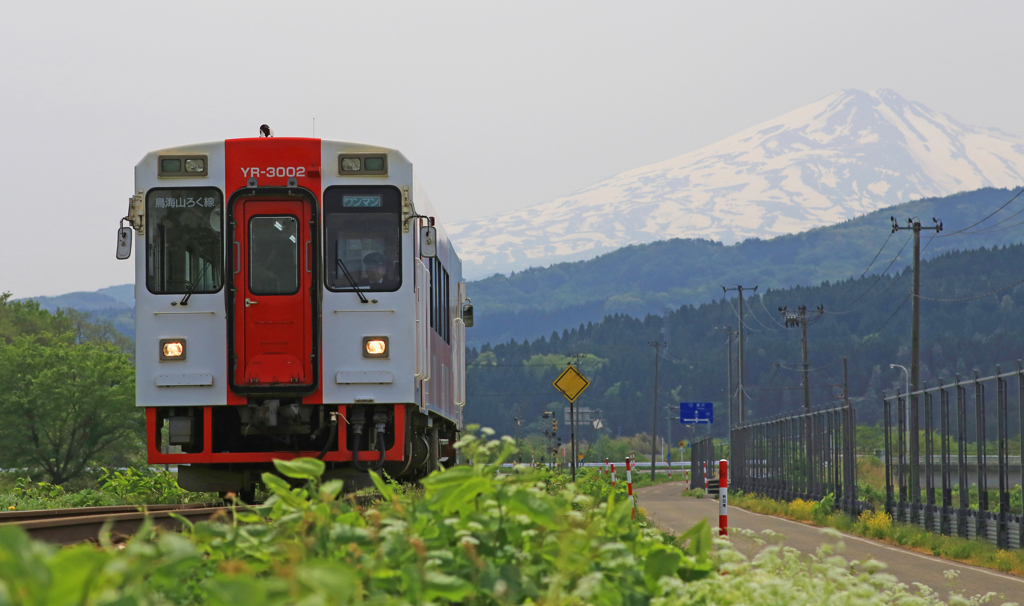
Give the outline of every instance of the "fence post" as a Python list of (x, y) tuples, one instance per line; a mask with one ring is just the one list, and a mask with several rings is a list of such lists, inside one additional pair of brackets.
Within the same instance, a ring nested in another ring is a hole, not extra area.
[(969, 489), (967, 475), (967, 437), (966, 388), (960, 384), (960, 377), (957, 373), (955, 382), (957, 397), (958, 429), (958, 469), (959, 503), (957, 514), (957, 529), (958, 535), (964, 538), (968, 537), (967, 520), (969, 505)]
[(926, 486), (925, 521), (926, 528), (931, 532), (935, 532), (935, 491), (933, 475), (933, 438), (932, 434), (933, 424), (933, 399), (932, 394), (927, 392), (927, 382), (922, 381), (922, 389), (925, 390), (924, 396), (925, 436), (925, 454), (926, 460), (925, 464)]
[(976, 537), (983, 540), (987, 538), (988, 507), (989, 505), (987, 485), (986, 425), (985, 406), (985, 386), (979, 379), (979, 370), (974, 368), (974, 379), (976, 410), (976, 434), (977, 470), (978, 476), (977, 480), (979, 501), (976, 522)]
[(728, 462), (725, 458), (719, 461), (719, 502), (720, 506), (719, 519), (719, 536), (727, 536), (727, 530), (728, 526), (727, 519), (727, 498), (728, 476)]
[[(947, 536), (951, 534), (952, 496), (952, 491), (950, 479), (951, 452), (949, 414), (949, 393), (944, 387), (940, 392), (941, 457), (942, 479), (942, 507), (940, 533)], [(942, 381), (940, 377), (939, 382), (941, 387)]]
[(616, 480), (615, 467), (614, 463), (611, 463), (610, 466), (611, 480), (611, 482), (613, 489), (616, 485)]
[[(1021, 457), (1020, 461), (1022, 472), (1022, 486), (1024, 486), (1024, 366), (1022, 366), (1022, 361), (1018, 359), (1016, 369), (1018, 385), (1018, 407), (1021, 442), (1020, 453)], [(1018, 530), (1018, 545), (1024, 549), (1024, 510), (1022, 514), (1019, 519)]]
[(1007, 381), (1001, 376), (1001, 367), (997, 364), (996, 369), (997, 397), (997, 428), (998, 450), (999, 490), (999, 509), (997, 527), (997, 546), (1002, 549), (1007, 549), (1009, 545), (1009, 516), (1008, 457)]
[(884, 462), (886, 482), (886, 502), (885, 506), (886, 512), (895, 518), (894, 480), (892, 470), (892, 442), (891, 435), (892, 431), (891, 410), (890, 400), (887, 398), (883, 398), (884, 436)]

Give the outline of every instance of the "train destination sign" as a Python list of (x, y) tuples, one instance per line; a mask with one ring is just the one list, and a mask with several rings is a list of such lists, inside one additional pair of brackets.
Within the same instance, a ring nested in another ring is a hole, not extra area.
[(576, 368), (570, 365), (565, 369), (553, 383), (553, 386), (563, 394), (570, 402), (574, 402), (589, 385), (590, 383)]
[(682, 424), (713, 424), (713, 403), (709, 402), (682, 402), (680, 405), (680, 420)]

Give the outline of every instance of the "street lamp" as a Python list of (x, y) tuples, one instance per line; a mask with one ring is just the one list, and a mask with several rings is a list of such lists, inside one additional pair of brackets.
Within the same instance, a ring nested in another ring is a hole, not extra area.
[(909, 394), (909, 372), (906, 367), (898, 364), (890, 364), (889, 366), (891, 370), (897, 367), (902, 369), (905, 375), (906, 379), (905, 378), (906, 384), (906, 393)]
[(909, 375), (907, 368), (898, 364), (889, 364), (891, 370), (897, 367), (902, 369), (905, 375), (907, 405), (905, 407), (906, 447), (908, 458), (909, 460), (910, 438), (910, 422)]

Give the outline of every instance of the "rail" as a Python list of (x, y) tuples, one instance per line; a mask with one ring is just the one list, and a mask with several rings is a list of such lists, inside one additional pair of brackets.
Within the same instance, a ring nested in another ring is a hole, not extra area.
[(180, 505), (124, 506), (0, 512), (0, 526), (18, 526), (27, 532), (32, 539), (62, 545), (66, 545), (97, 539), (101, 530), (109, 522), (112, 536), (125, 537), (137, 532), (147, 517), (160, 527), (180, 531), (181, 523), (175, 515), (191, 521), (207, 520), (216, 515), (229, 513), (231, 508), (206, 504), (188, 504)]
[[(107, 523), (112, 537), (119, 539), (128, 537), (137, 532), (147, 518), (156, 525), (169, 530), (180, 531), (182, 524), (179, 517), (192, 522), (206, 521), (219, 516), (231, 516), (232, 507), (214, 504), (175, 504), (169, 505), (89, 507), (62, 509), (10, 511), (0, 513), (0, 526), (18, 526), (24, 530), (35, 540), (61, 545), (66, 545), (96, 540)], [(354, 495), (356, 505), (365, 506), (381, 497), (378, 493)]]

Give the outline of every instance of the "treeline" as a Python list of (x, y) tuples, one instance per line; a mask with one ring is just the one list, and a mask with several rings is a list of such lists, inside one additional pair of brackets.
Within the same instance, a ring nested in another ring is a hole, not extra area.
[[(606, 430), (617, 436), (649, 431), (652, 425), (655, 351), (650, 342), (667, 343), (661, 350), (659, 404), (677, 406), (680, 401), (715, 401), (717, 436), (726, 434), (728, 373), (726, 328), (738, 329), (735, 298), (698, 306), (683, 306), (663, 315), (649, 315), (641, 319), (619, 313), (529, 342), (511, 341), (468, 351), (466, 421), (492, 426), (501, 433), (516, 434), (515, 418), (525, 419), (524, 434), (551, 428), (539, 420), (542, 411), (558, 410), (561, 436), (569, 435), (560, 412), (567, 402), (550, 385), (573, 353), (588, 353), (580, 370), (593, 382), (579, 401), (580, 406), (602, 409)], [(783, 327), (779, 307), (807, 306), (812, 318), (808, 331), (813, 406), (828, 406), (842, 395), (843, 357), (848, 357), (849, 390), (857, 408), (859, 423), (874, 424), (880, 419), (882, 391), (905, 386), (902, 371), (890, 369), (891, 362), (909, 367), (911, 270), (896, 273), (780, 290), (760, 290), (745, 301), (746, 384), (748, 419), (767, 418), (802, 409), (800, 329)], [(934, 384), (939, 378), (949, 382), (957, 372), (966, 378), (976, 368), (989, 375), (998, 363), (1008, 371), (1024, 353), (1024, 284), (1013, 284), (1024, 279), (1024, 246), (1016, 245), (965, 252), (950, 252), (922, 264), (922, 295), (931, 299), (964, 299), (953, 301), (922, 300), (922, 379)], [(673, 421), (674, 440), (690, 436)], [(1017, 427), (1015, 407), (1011, 407), (1011, 427)], [(758, 283), (756, 274), (742, 280), (749, 285)], [(588, 439), (595, 430), (582, 428)], [(658, 423), (664, 429), (665, 410)], [(814, 311), (820, 303), (825, 314)]]
[[(919, 200), (880, 210), (834, 225), (765, 240), (754, 238), (732, 245), (700, 239), (676, 239), (625, 247), (590, 260), (528, 269), (508, 276), (497, 275), (470, 283), (467, 289), (475, 304), (477, 325), (466, 335), (471, 345), (538, 337), (580, 322), (598, 321), (607, 314), (624, 313), (638, 317), (689, 304), (708, 303), (721, 295), (720, 285), (759, 284), (763, 289), (813, 285), (860, 275), (890, 233), (890, 216), (905, 223), (907, 217), (919, 217), (928, 226), (933, 216), (943, 220), (946, 232), (922, 250), (926, 260), (956, 250), (1021, 243), (1020, 218), (995, 226), (1005, 215), (997, 214), (972, 233), (954, 237), (945, 236), (979, 221), (1012, 197), (1014, 190), (988, 188), (946, 197)], [(903, 231), (891, 237), (874, 272), (880, 272), (910, 236)], [(911, 262), (911, 248), (907, 246), (891, 270), (900, 271)], [(1020, 206), (1010, 206), (1004, 213), (1010, 217)]]
[(87, 314), (71, 310), (45, 311), (34, 301), (11, 302), (9, 292), (0, 296), (0, 468), (57, 484), (74, 483), (83, 484), (101, 471), (100, 466), (116, 467), (144, 465), (144, 416), (135, 406), (134, 344), (109, 321), (92, 321)]

